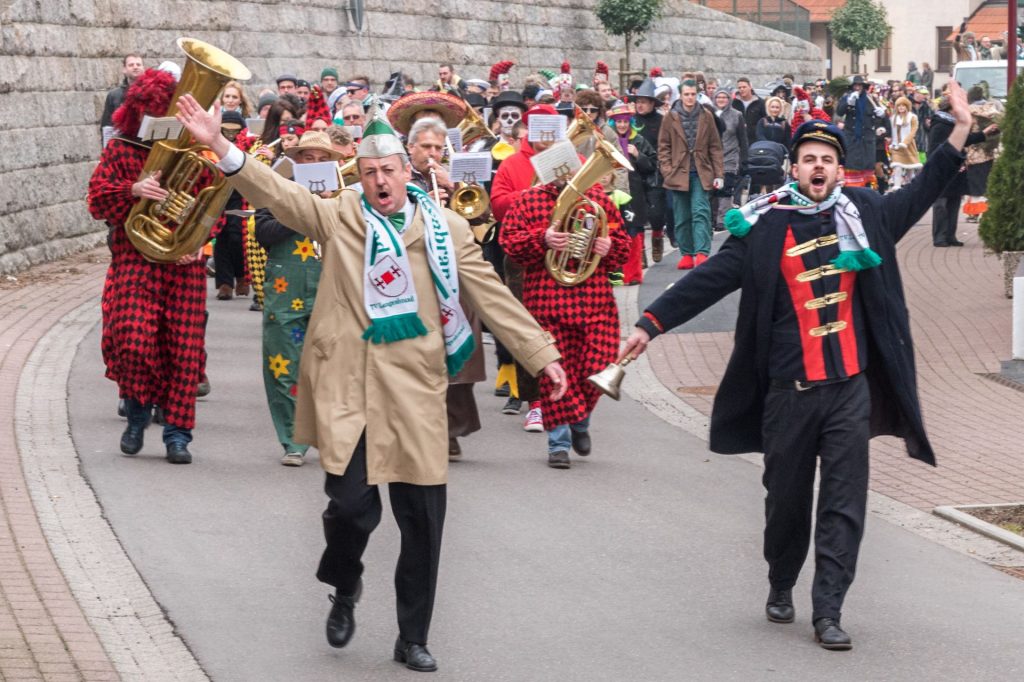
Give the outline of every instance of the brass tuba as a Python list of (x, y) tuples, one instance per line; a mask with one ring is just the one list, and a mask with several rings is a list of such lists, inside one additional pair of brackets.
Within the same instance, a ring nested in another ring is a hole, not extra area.
[(587, 191), (609, 173), (619, 167), (631, 171), (633, 167), (627, 158), (607, 140), (598, 138), (594, 152), (567, 183), (557, 199), (550, 222), (560, 231), (570, 233), (569, 245), (562, 251), (548, 250), (545, 257), (546, 269), (562, 286), (573, 286), (581, 283), (592, 275), (601, 259), (592, 251), (596, 237), (606, 237), (608, 233), (607, 215), (603, 208), (585, 196)]
[[(198, 251), (208, 238), (210, 231), (222, 212), (230, 192), (221, 173), (210, 159), (208, 147), (202, 145), (186, 146), (191, 140), (191, 134), (184, 128), (176, 140), (164, 140), (155, 142), (144, 167), (143, 175), (148, 176), (158, 171), (162, 172), (161, 186), (170, 194), (164, 201), (143, 199), (135, 204), (125, 224), (126, 234), (131, 242), (147, 260), (159, 263), (172, 263), (184, 256)], [(190, 38), (178, 38), (177, 45), (188, 58), (172, 98), (166, 116), (174, 116), (177, 111), (177, 101), (184, 93), (191, 93), (202, 107), (209, 108), (229, 80), (245, 81), (251, 78), (251, 73), (241, 62), (219, 49), (202, 41)], [(217, 180), (200, 190), (195, 189), (205, 171), (209, 171)]]

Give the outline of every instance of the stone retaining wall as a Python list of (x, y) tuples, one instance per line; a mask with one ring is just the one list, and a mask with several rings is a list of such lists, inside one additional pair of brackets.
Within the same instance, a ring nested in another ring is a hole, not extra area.
[[(450, 60), (464, 77), (485, 77), (493, 61), (514, 59), (513, 83), (539, 68), (556, 68), (565, 58), (573, 64), (576, 77), (589, 81), (598, 58), (611, 64), (614, 83), (623, 40), (605, 34), (593, 13), (596, 0), (546, 0), (542, 2), (497, 2), (489, 0), (366, 0), (362, 30), (357, 32), (342, 0), (163, 0), (151, 3), (134, 0), (0, 0), (0, 150), (0, 274), (102, 242), (105, 227), (89, 217), (83, 200), (89, 176), (100, 151), (98, 122), (106, 91), (120, 80), (121, 55), (141, 51), (149, 67), (169, 58), (181, 61), (173, 41), (186, 34), (211, 42), (242, 60), (254, 73), (252, 92), (286, 70), (315, 79), (324, 65), (336, 65), (343, 76), (368, 73), (377, 88), (389, 72), (400, 67), (423, 84), (435, 78), (437, 63)], [(700, 7), (686, 0), (666, 0), (664, 14), (645, 42), (633, 51), (633, 64), (659, 65), (670, 75), (692, 67), (729, 79), (748, 74), (756, 84), (789, 72), (801, 79), (821, 74), (821, 54), (810, 43)]]

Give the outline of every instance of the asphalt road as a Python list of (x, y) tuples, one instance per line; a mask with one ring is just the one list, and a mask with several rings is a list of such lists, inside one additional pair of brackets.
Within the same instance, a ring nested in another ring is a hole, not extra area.
[[(430, 647), (441, 667), (432, 680), (1012, 680), (1024, 676), (1024, 649), (1020, 645), (1024, 583), (877, 518), (869, 518), (859, 574), (847, 600), (843, 623), (855, 640), (852, 652), (825, 652), (811, 641), (808, 565), (797, 591), (797, 623), (770, 625), (763, 616), (767, 571), (760, 553), (763, 501), (759, 468), (741, 459), (711, 455), (701, 441), (647, 413), (630, 399), (599, 404), (592, 429), (595, 453), (566, 472), (546, 468), (544, 436), (522, 432), (519, 419), (498, 413), (503, 401), (477, 385), (484, 430), (464, 440), (465, 459), (452, 466), (445, 542)], [(200, 403), (192, 466), (166, 464), (158, 429), (150, 428), (142, 455), (120, 457), (117, 445), (124, 421), (115, 416), (116, 388), (102, 377), (97, 329), (81, 345), (69, 384), (72, 433), (84, 470), (123, 546), (179, 632), (214, 681), (398, 680), (416, 675), (390, 660), (396, 630), (392, 578), (399, 540), (388, 510), (366, 553), (365, 592), (356, 612), (359, 631), (346, 650), (333, 650), (323, 640), (328, 588), (313, 578), (322, 544), (319, 516), (325, 501), (316, 459), (300, 469), (283, 468), (265, 404), (260, 371), (259, 314), (247, 311), (248, 299), (220, 302), (211, 299), (208, 343), (213, 393)]]

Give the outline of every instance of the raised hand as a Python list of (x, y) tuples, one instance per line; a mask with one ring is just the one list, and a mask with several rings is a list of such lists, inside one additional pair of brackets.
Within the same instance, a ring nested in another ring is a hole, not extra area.
[(186, 94), (178, 99), (176, 118), (192, 135), (198, 143), (208, 146), (218, 157), (223, 158), (230, 149), (231, 143), (221, 135), (221, 108), (219, 102), (215, 103), (214, 110), (212, 114), (201, 107), (191, 94)]

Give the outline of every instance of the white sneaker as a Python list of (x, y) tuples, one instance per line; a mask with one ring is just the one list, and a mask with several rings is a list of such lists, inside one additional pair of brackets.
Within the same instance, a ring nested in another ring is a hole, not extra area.
[(544, 431), (541, 408), (538, 406), (534, 407), (531, 407), (526, 416), (524, 422), (523, 429), (528, 432), (536, 432), (540, 433)]
[(298, 467), (304, 465), (304, 453), (291, 451), (293, 452), (286, 452), (282, 457), (280, 461), (282, 465), (292, 467)]

